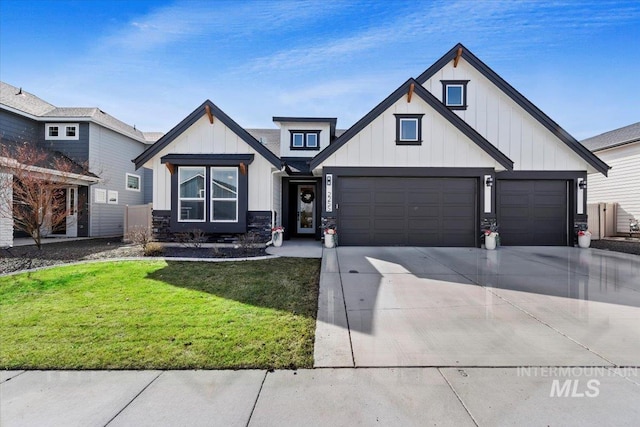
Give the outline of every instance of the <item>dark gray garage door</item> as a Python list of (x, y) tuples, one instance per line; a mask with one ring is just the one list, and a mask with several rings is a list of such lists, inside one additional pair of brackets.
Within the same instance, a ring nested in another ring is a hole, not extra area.
[(385, 177), (342, 177), (338, 180), (339, 196), (338, 223), (339, 244), (344, 245), (372, 245), (376, 246), (393, 245), (426, 246), (475, 246), (478, 232), (476, 228), (476, 180), (465, 178), (407, 178)]
[(497, 187), (497, 212), (501, 245), (528, 245), (559, 246), (567, 244), (567, 226), (568, 222), (567, 197), (567, 181), (539, 180), (515, 180), (511, 181), (499, 180)]

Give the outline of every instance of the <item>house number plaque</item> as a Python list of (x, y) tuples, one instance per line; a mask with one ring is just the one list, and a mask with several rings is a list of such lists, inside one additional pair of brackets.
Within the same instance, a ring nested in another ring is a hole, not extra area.
[(326, 198), (326, 206), (325, 208), (326, 212), (331, 212), (333, 211), (332, 206), (333, 206), (332, 199), (332, 195), (333, 183), (332, 174), (326, 174), (325, 183), (326, 181), (325, 189), (326, 189), (325, 193), (326, 195), (325, 200)]

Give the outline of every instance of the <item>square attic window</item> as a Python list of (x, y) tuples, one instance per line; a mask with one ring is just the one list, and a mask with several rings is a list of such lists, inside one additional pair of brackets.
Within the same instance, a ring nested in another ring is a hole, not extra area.
[(421, 145), (422, 141), (422, 118), (423, 114), (395, 114), (396, 120), (396, 145)]
[(456, 110), (467, 110), (467, 86), (468, 80), (442, 80), (443, 88), (443, 102), (449, 109)]

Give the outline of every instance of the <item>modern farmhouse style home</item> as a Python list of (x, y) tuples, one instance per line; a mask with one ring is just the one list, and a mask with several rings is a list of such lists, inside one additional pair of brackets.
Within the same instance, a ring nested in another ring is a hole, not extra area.
[(337, 227), (340, 245), (480, 246), (481, 231), (498, 225), (503, 245), (573, 245), (577, 227), (586, 225), (586, 178), (591, 172), (606, 175), (609, 167), (582, 145), (462, 45), (456, 45), (417, 78), (410, 78), (347, 131), (337, 131), (335, 118), (273, 117), (279, 129), (244, 129), (208, 100), (134, 160), (136, 167), (153, 169), (154, 229), (160, 237), (169, 238), (175, 233), (198, 229), (218, 238), (256, 231), (268, 238), (272, 226), (283, 225), (286, 239), (296, 235), (320, 238), (322, 228)]

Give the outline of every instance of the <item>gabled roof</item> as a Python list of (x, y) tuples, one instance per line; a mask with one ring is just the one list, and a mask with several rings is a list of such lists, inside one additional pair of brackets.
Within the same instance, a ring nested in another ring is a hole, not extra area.
[(414, 84), (414, 94), (418, 96), (422, 99), (454, 126), (480, 147), (484, 151), (488, 154), (508, 170), (513, 170), (513, 161), (483, 137), (462, 119), (442, 104), (439, 100), (420, 85), (415, 79), (411, 78), (402, 85), (361, 119), (345, 132), (330, 145), (313, 158), (310, 165), (311, 169), (315, 168), (350, 140), (374, 120), (383, 113), (403, 96), (406, 96), (409, 89), (412, 83)]
[(458, 43), (442, 57), (415, 79), (422, 85), (432, 77), (432, 76), (456, 57), (459, 48), (462, 48), (462, 58), (495, 85), (503, 92), (564, 143), (598, 171), (606, 176), (610, 167), (581, 144), (572, 136), (515, 89), (465, 47), (460, 43)]
[[(54, 121), (61, 120), (65, 121), (80, 120), (89, 120), (119, 133), (137, 141), (147, 144), (156, 140), (150, 141), (146, 138), (144, 133), (95, 107), (57, 107), (22, 89), (16, 87), (4, 82), (0, 82), (0, 104), (6, 108), (7, 107), (15, 112), (23, 113), (38, 121)], [(156, 132), (153, 137), (157, 136)]]
[(205, 108), (208, 106), (213, 116), (220, 121), (277, 168), (281, 169), (282, 163), (279, 158), (244, 129), (213, 103), (207, 99), (190, 114), (150, 147), (133, 160), (135, 164), (136, 169), (139, 168), (172, 142), (204, 115), (207, 114)]
[(582, 145), (594, 152), (629, 144), (636, 142), (640, 142), (640, 122), (613, 130), (581, 141)]

